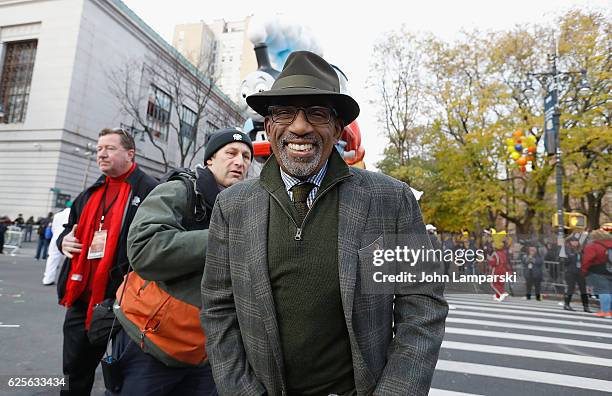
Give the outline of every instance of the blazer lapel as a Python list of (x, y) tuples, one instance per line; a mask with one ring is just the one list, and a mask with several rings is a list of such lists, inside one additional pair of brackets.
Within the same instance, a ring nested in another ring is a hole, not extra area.
[(375, 381), (364, 360), (356, 338), (353, 326), (353, 310), (355, 295), (356, 282), (358, 274), (359, 258), (358, 251), (366, 229), (370, 208), (370, 195), (360, 184), (360, 177), (358, 175), (340, 186), (339, 222), (338, 231), (338, 252), (340, 289), (344, 314), (351, 345), (355, 377), (358, 394), (370, 394)]
[(340, 288), (342, 301), (346, 322), (349, 327), (349, 331), (352, 332), (352, 316), (358, 261), (359, 263), (358, 252), (364, 229), (367, 221), (370, 202), (370, 195), (359, 185), (360, 177), (354, 177), (345, 182), (340, 185), (339, 208), (338, 243), (338, 253)]
[(267, 262), (267, 236), (269, 205), (269, 194), (262, 188), (258, 188), (255, 192), (245, 203), (245, 213), (249, 213), (250, 220), (249, 225), (245, 230), (244, 240), (248, 241), (246, 250), (243, 257), (248, 266), (252, 281), (252, 287), (258, 302), (256, 309), (260, 311), (266, 330), (271, 350), (282, 378), (284, 371), (279, 332), (275, 313), (275, 309)]

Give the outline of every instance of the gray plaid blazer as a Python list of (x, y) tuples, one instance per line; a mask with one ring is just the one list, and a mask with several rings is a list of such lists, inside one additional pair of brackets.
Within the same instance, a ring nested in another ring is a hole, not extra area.
[[(443, 286), (439, 284), (418, 284), (384, 295), (363, 293), (360, 270), (373, 263), (364, 258), (380, 240), (404, 233), (415, 246), (430, 245), (417, 201), (406, 184), (381, 174), (350, 168), (352, 176), (339, 184), (339, 210), (338, 253), (341, 296), (351, 347), (357, 395), (428, 395), (443, 336), (448, 307), (443, 297)], [(259, 179), (236, 184), (219, 195), (211, 219), (205, 269), (202, 281), (202, 323), (207, 336), (206, 347), (219, 393), (227, 396), (250, 395), (286, 395), (281, 347), (267, 263), (267, 232), (270, 194)]]

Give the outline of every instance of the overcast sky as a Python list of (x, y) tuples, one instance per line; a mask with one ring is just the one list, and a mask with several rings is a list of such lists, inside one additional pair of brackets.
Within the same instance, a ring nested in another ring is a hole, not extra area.
[(572, 8), (607, 10), (612, 10), (612, 0), (523, 0), (503, 1), (481, 0), (441, 0), (401, 1), (379, 0), (356, 6), (347, 1), (313, 0), (298, 2), (283, 1), (277, 2), (235, 0), (215, 1), (176, 0), (159, 2), (148, 0), (122, 0), (164, 38), (171, 43), (174, 26), (181, 23), (205, 21), (221, 18), (228, 20), (239, 19), (252, 14), (259, 15), (273, 13), (280, 13), (311, 28), (323, 47), (324, 57), (331, 63), (338, 65), (348, 75), (351, 92), (363, 110), (358, 118), (366, 151), (366, 163), (369, 169), (374, 169), (374, 165), (381, 157), (385, 144), (375, 120), (375, 111), (368, 103), (371, 98), (365, 88), (373, 44), (384, 32), (395, 29), (404, 24), (413, 32), (430, 32), (445, 40), (452, 40), (462, 29), (497, 30), (509, 29), (518, 24), (534, 23), (548, 25), (558, 16)]

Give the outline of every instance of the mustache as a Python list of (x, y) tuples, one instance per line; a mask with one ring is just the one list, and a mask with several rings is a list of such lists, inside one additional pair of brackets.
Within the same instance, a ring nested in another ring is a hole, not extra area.
[(279, 141), (282, 145), (288, 144), (292, 140), (298, 140), (304, 143), (308, 143), (316, 145), (320, 145), (322, 143), (322, 139), (318, 135), (314, 134), (303, 136), (301, 136), (291, 132), (287, 132)]

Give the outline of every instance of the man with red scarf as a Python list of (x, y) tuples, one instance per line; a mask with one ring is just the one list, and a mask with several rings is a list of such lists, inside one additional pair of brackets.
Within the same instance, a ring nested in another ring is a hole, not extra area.
[(114, 299), (115, 293), (129, 267), (127, 256), (127, 236), (129, 227), (140, 203), (157, 184), (156, 180), (144, 173), (135, 163), (135, 139), (122, 129), (103, 129), (99, 134), (97, 146), (97, 163), (103, 175), (90, 187), (81, 193), (74, 202), (69, 219), (57, 241), (57, 245), (66, 257), (58, 282), (58, 296), (61, 304), (67, 307), (63, 330), (63, 371), (69, 381), (69, 389), (61, 392), (67, 395), (90, 395), (96, 370), (107, 346), (90, 344), (87, 334), (91, 324), (93, 307), (106, 299)]

